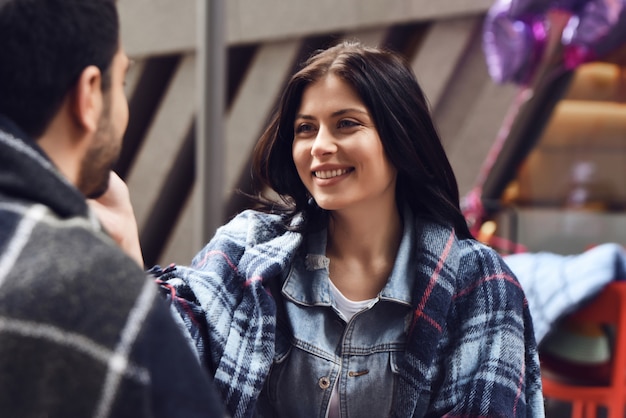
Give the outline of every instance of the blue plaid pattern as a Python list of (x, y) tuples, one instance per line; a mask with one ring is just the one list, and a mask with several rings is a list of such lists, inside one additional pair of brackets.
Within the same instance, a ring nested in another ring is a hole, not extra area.
[[(495, 251), (473, 240), (459, 240), (451, 229), (418, 220), (417, 266), (413, 305), (414, 318), (408, 340), (405, 358), (399, 370), (400, 378), (395, 390), (391, 417), (544, 417), (539, 364), (531, 319), (524, 293), (517, 279)], [(286, 275), (302, 241), (302, 236), (283, 227), (283, 218), (252, 211), (245, 211), (219, 230), (211, 241), (194, 259), (191, 267), (171, 266), (164, 270), (158, 268), (152, 271), (159, 278), (188, 331), (189, 340), (213, 375), (229, 411), (235, 417), (255, 417), (257, 400), (273, 360), (276, 306), (265, 286), (269, 280), (281, 280)]]

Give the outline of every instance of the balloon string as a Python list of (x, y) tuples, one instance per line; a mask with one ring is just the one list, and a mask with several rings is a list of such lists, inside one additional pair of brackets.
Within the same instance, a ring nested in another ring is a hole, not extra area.
[(477, 236), (480, 226), (485, 214), (482, 198), (483, 185), (488, 175), (492, 169), (510, 133), (512, 125), (516, 118), (523, 103), (529, 100), (532, 95), (532, 89), (527, 86), (524, 86), (519, 89), (513, 102), (509, 109), (483, 164), (482, 165), (478, 175), (476, 184), (472, 190), (464, 197), (463, 205), (463, 211), (473, 235)]

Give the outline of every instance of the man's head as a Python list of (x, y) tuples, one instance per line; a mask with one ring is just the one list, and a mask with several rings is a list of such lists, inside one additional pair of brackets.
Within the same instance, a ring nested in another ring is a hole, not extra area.
[(39, 140), (53, 129), (60, 112), (67, 110), (68, 114), (64, 121), (75, 125), (72, 132), (79, 132), (90, 141), (82, 155), (79, 172), (74, 182), (85, 195), (94, 196), (106, 190), (108, 173), (117, 158), (128, 117), (128, 109), (123, 90), (124, 75), (129, 62), (120, 46), (118, 17), (115, 0), (0, 0), (0, 111), (34, 139)]

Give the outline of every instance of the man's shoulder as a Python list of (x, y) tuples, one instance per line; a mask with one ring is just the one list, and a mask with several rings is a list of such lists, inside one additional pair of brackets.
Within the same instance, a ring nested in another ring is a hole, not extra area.
[(134, 294), (140, 291), (141, 279), (146, 277), (142, 269), (116, 246), (114, 242), (89, 219), (81, 216), (61, 218), (44, 205), (15, 201), (1, 200), (0, 206), (0, 258), (5, 268), (0, 275), (4, 278), (2, 289), (4, 294), (26, 288), (32, 291), (48, 287), (48, 291), (42, 291), (40, 298), (45, 299), (56, 297), (52, 289), (85, 296), (85, 304), (88, 300), (105, 299), (116, 293), (125, 293), (127, 298), (134, 298)]
[(48, 329), (92, 339), (103, 346), (112, 347), (119, 338), (119, 329), (127, 322), (127, 317), (146, 288), (147, 277), (139, 266), (114, 245), (103, 233), (94, 228), (89, 219), (78, 217), (61, 219), (43, 205), (4, 200), (0, 202), (0, 262), (3, 266), (0, 276), (0, 315), (13, 321), (18, 319), (34, 328), (45, 325)]

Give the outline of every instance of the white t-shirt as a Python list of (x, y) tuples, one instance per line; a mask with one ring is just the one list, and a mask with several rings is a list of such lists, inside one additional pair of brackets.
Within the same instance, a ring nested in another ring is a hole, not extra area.
[[(329, 278), (330, 290), (334, 301), (334, 305), (340, 313), (345, 321), (349, 322), (355, 314), (372, 306), (378, 298), (367, 299), (360, 301), (354, 301), (345, 297)], [(328, 418), (340, 418), (340, 411), (338, 389), (338, 380), (334, 386), (330, 401)]]

